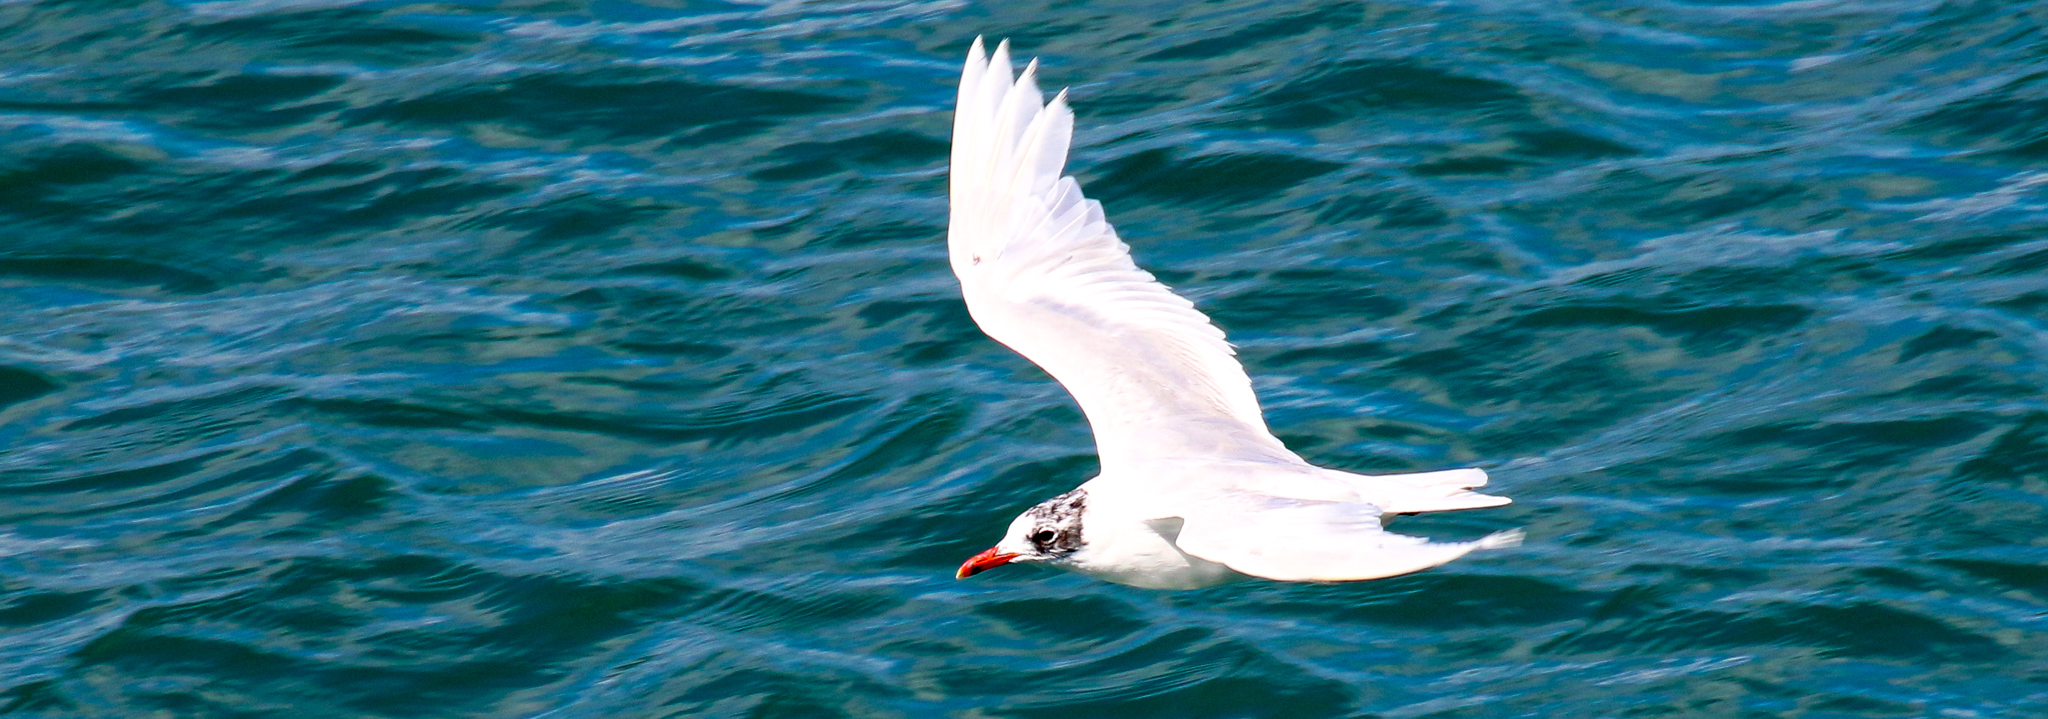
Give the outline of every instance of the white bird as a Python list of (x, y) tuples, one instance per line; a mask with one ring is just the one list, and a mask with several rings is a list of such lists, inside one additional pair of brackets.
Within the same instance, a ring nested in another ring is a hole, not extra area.
[(959, 579), (1010, 563), (1036, 562), (1142, 588), (1191, 589), (1254, 577), (1285, 581), (1333, 582), (1385, 578), (1441, 565), (1475, 550), (1515, 546), (1523, 534), (1513, 529), (1470, 542), (1444, 543), (1387, 532), (1381, 525), (1385, 515), (1500, 506), (1511, 500), (1470, 491), (1487, 483), (1485, 471), (1475, 468), (1400, 475), (1367, 476), (1314, 467), (1286, 448), (1267, 428), (1248, 377), (1222, 333), (1204, 314), (1139, 268), (1095, 201), (1086, 199), (1072, 176), (1062, 176), (1074, 124), (1064, 91), (1047, 104), (1035, 84), (1036, 59), (1013, 79), (1007, 40), (988, 57), (978, 37), (968, 55), (958, 90), (951, 156), (949, 255), (972, 317), (988, 335), (1030, 359), (1060, 382), (1081, 406), (1095, 434), (1101, 473), (1078, 488), (1035, 506), (1013, 520), (1001, 542), (961, 564)]

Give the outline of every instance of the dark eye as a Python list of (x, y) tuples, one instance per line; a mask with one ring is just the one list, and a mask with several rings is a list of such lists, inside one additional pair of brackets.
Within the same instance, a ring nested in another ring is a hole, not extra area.
[(1052, 530), (1039, 530), (1031, 535), (1030, 539), (1035, 543), (1043, 544), (1051, 541), (1055, 535)]

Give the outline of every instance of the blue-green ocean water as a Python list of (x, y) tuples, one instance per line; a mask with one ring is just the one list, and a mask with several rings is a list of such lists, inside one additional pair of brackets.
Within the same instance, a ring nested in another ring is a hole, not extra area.
[[(2048, 13), (2040, 4), (1957, 0), (1179, 2), (250, 1), (0, 1), (0, 712), (29, 717), (2020, 717), (2048, 711)], [(973, 327), (943, 257), (945, 151), (956, 67), (976, 34), (1011, 38), (1080, 115), (1073, 169), (1148, 266), (1231, 332), (1278, 434), (1315, 463), (1363, 472), (1487, 466), (1509, 508), (1396, 521), (1395, 530), (1454, 538), (1526, 526), (1529, 544), (1393, 580), (1329, 586), (1256, 583), (1164, 594), (1019, 567), (955, 582), (952, 567), (995, 539), (1012, 514), (1093, 474), (1091, 435), (1062, 389)]]

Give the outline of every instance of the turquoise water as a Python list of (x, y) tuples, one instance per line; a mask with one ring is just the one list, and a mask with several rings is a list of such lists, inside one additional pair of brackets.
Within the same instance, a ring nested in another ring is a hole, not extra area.
[[(24, 716), (757, 717), (2016, 717), (2048, 713), (2048, 54), (2040, 5), (1996, 2), (923, 2), (15, 2), (0, 8), (0, 712)], [(1147, 265), (1231, 332), (1278, 434), (1314, 463), (1361, 472), (1486, 466), (1511, 507), (1396, 521), (1396, 530), (1456, 538), (1525, 526), (1529, 544), (1389, 581), (1330, 586), (1258, 583), (1161, 594), (1021, 567), (956, 582), (950, 573), (1021, 509), (1092, 476), (1092, 439), (1058, 386), (973, 327), (943, 257), (948, 112), (959, 61), (976, 34), (1010, 38), (1079, 113), (1073, 169)]]

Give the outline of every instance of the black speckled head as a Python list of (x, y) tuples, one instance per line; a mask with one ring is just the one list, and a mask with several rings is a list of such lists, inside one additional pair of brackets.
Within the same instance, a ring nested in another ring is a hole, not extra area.
[(1045, 558), (1064, 557), (1080, 549), (1084, 542), (1083, 537), (1082, 515), (1086, 504), (1086, 491), (1077, 488), (1026, 510), (1015, 525), (1024, 530), (1023, 538), (1038, 556)]

